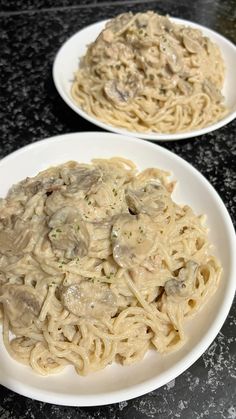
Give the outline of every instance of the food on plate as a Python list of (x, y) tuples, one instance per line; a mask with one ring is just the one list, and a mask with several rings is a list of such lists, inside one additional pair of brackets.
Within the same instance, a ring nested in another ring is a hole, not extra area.
[(11, 187), (6, 197), (0, 200), (0, 313), (2, 318), (4, 343), (10, 355), (16, 360), (31, 366), (37, 373), (45, 375), (57, 372), (69, 364), (73, 365), (78, 374), (84, 375), (103, 368), (115, 361), (127, 365), (142, 359), (148, 350), (152, 348), (163, 354), (176, 350), (185, 342), (184, 320), (199, 310), (208, 297), (215, 291), (221, 274), (221, 266), (217, 259), (212, 255), (203, 216), (195, 214), (189, 206), (176, 204), (171, 197), (175, 182), (171, 181), (168, 173), (157, 168), (150, 168), (138, 173), (134, 162), (118, 157), (108, 159), (93, 159), (90, 165), (70, 161), (55, 167), (51, 167), (34, 177), (28, 178)]
[(219, 47), (199, 30), (192, 27), (173, 23), (168, 17), (150, 11), (143, 13), (124, 13), (109, 21), (96, 40), (88, 46), (85, 56), (81, 59), (79, 68), (74, 77), (71, 90), (71, 94), (75, 103), (88, 114), (110, 125), (137, 132), (172, 133), (185, 132), (205, 127), (223, 118), (227, 112), (222, 93), (225, 71), (223, 59)]

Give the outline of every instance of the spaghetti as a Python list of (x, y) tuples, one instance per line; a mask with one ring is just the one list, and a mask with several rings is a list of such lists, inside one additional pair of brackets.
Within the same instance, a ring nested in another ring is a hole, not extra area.
[(99, 370), (116, 361), (126, 365), (141, 360), (150, 347), (161, 353), (167, 353), (180, 347), (185, 341), (184, 320), (195, 313), (215, 290), (221, 273), (220, 263), (211, 254), (203, 217), (195, 215), (190, 207), (177, 205), (170, 197), (175, 184), (169, 180), (169, 174), (156, 168), (150, 168), (138, 173), (133, 162), (120, 158), (93, 160), (91, 164), (66, 163), (46, 170), (13, 186), (5, 199), (0, 201), (0, 311), (3, 321), (3, 333), (4, 343), (10, 355), (16, 360), (32, 367), (37, 373), (45, 375), (57, 372), (69, 364), (73, 365), (78, 374), (84, 375), (90, 372)]
[(227, 112), (221, 92), (224, 81), (224, 63), (218, 46), (202, 34), (200, 30), (173, 23), (167, 18), (150, 11), (145, 13), (128, 13), (122, 14), (108, 22), (96, 41), (89, 45), (86, 54), (81, 60), (79, 69), (76, 73), (72, 86), (71, 93), (74, 102), (86, 112), (99, 120), (116, 127), (124, 128), (130, 131), (141, 132), (173, 133), (199, 129), (209, 125), (223, 118)]

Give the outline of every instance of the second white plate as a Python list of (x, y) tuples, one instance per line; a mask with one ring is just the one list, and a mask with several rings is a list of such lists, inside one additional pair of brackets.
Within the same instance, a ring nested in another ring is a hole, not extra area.
[(104, 21), (93, 24), (79, 31), (63, 44), (56, 56), (53, 67), (53, 77), (55, 85), (62, 99), (78, 114), (92, 123), (106, 130), (118, 133), (155, 141), (174, 140), (184, 139), (201, 135), (215, 130), (225, 125), (231, 121), (236, 117), (236, 79), (235, 75), (236, 61), (236, 46), (219, 34), (211, 30), (193, 22), (175, 18), (170, 19), (177, 24), (187, 25), (201, 30), (204, 35), (208, 37), (220, 47), (225, 62), (226, 70), (226, 74), (223, 92), (226, 99), (226, 105), (230, 110), (229, 114), (219, 121), (204, 128), (181, 133), (171, 134), (147, 133), (133, 132), (107, 124), (88, 114), (79, 107), (72, 99), (71, 92), (72, 81), (75, 73), (78, 70), (80, 58), (85, 55), (88, 45), (94, 41), (103, 29), (107, 21)]

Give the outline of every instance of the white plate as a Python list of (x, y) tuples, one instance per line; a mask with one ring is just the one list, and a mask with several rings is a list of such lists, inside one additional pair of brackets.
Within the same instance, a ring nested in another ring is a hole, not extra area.
[(55, 85), (62, 99), (78, 114), (92, 123), (106, 130), (118, 133), (155, 141), (174, 140), (184, 139), (201, 135), (215, 130), (227, 124), (236, 117), (236, 79), (235, 75), (236, 63), (236, 46), (219, 34), (214, 31), (192, 22), (176, 18), (172, 18), (173, 23), (188, 25), (194, 28), (200, 29), (204, 35), (208, 37), (220, 47), (226, 66), (226, 73), (223, 91), (226, 101), (226, 105), (230, 110), (229, 114), (221, 120), (204, 128), (183, 133), (169, 134), (145, 133), (133, 132), (107, 124), (88, 114), (79, 107), (73, 100), (71, 96), (71, 91), (72, 81), (75, 73), (78, 69), (79, 63), (79, 59), (86, 54), (88, 44), (94, 41), (103, 29), (107, 21), (98, 22), (87, 27), (78, 32), (66, 41), (59, 50), (56, 56), (53, 67), (53, 77)]
[(179, 375), (198, 359), (211, 343), (221, 328), (230, 308), (234, 294), (236, 282), (235, 250), (236, 246), (233, 226), (227, 211), (224, 205), (214, 189), (200, 173), (184, 160), (163, 148), (142, 140), (109, 133), (87, 133), (68, 134), (41, 141), (23, 148), (11, 154), (0, 162), (0, 196), (4, 196), (11, 185), (28, 176), (36, 175), (40, 171), (51, 165), (55, 165), (73, 159), (82, 162), (88, 162), (95, 157), (109, 157), (118, 155), (131, 159), (137, 163), (139, 169), (155, 166), (172, 171), (178, 182), (178, 186), (174, 196), (176, 201), (191, 205), (197, 213), (204, 213), (208, 215), (208, 224), (211, 230), (210, 238), (216, 247), (216, 253), (220, 258), (225, 271), (218, 290), (211, 300), (195, 318), (186, 324), (186, 330), (189, 340), (183, 348), (172, 354), (162, 356), (153, 351), (149, 351), (143, 361), (129, 367), (114, 364), (99, 372), (83, 377), (77, 375), (72, 368), (68, 367), (61, 374), (45, 377), (39, 376), (28, 367), (22, 365), (10, 358), (0, 341), (0, 383), (16, 392), (34, 399), (64, 405), (87, 406), (108, 404), (134, 398), (162, 386)]

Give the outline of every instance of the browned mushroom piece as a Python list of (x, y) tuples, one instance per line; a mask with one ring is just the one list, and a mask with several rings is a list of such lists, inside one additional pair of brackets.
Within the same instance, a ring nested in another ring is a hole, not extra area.
[(109, 22), (106, 25), (106, 29), (108, 28), (112, 30), (115, 34), (121, 31), (128, 23), (132, 18), (133, 17), (133, 13), (132, 12), (129, 12), (121, 14), (114, 19), (113, 19)]
[(162, 16), (154, 15), (152, 19), (151, 18), (151, 23), (153, 26), (153, 33), (156, 35), (162, 35), (165, 31), (168, 32), (172, 32), (174, 27), (172, 23), (168, 17), (164, 16)]
[(134, 215), (126, 214), (122, 214), (117, 219), (113, 226), (111, 234), (113, 253), (113, 258), (119, 266), (130, 269), (139, 264), (149, 256), (155, 244), (156, 233), (151, 218), (145, 214)]
[(196, 262), (192, 261), (188, 261), (186, 264), (185, 268), (180, 269), (178, 276), (169, 280), (166, 282), (164, 287), (165, 291), (168, 296), (189, 297), (193, 294), (194, 290), (194, 286), (196, 279), (198, 265)]
[(73, 284), (67, 287), (62, 287), (61, 292), (61, 300), (63, 304), (69, 311), (77, 316), (99, 318), (107, 316), (113, 317), (117, 311), (117, 300), (115, 294), (112, 292), (107, 284), (94, 283), (89, 279), (81, 281), (79, 284)]
[(102, 174), (99, 168), (92, 168), (81, 165), (72, 169), (68, 170), (68, 168), (62, 168), (61, 175), (67, 185), (67, 189), (69, 193), (73, 192), (82, 191), (86, 194), (92, 192), (96, 192), (98, 186), (101, 182)]
[(183, 37), (183, 43), (185, 47), (190, 53), (195, 54), (199, 53), (201, 50), (201, 46), (197, 40), (192, 38), (192, 37), (186, 34), (184, 34)]
[(12, 327), (26, 327), (31, 325), (36, 317), (38, 316), (42, 305), (42, 296), (38, 293), (32, 287), (25, 285), (21, 285), (5, 284), (0, 287), (0, 303), (2, 303), (11, 323)]
[(57, 210), (50, 219), (48, 224), (51, 229), (49, 234), (49, 238), (52, 244), (53, 248), (55, 248), (63, 251), (66, 258), (72, 259), (76, 257), (82, 257), (86, 255), (88, 251), (90, 240), (89, 234), (85, 222), (81, 218), (79, 213), (74, 207), (67, 206)]
[(62, 179), (58, 178), (57, 175), (53, 176), (47, 175), (43, 171), (41, 175), (36, 180), (35, 177), (27, 178), (11, 188), (8, 194), (8, 197), (12, 197), (15, 195), (21, 196), (23, 201), (24, 194), (26, 197), (30, 197), (40, 192), (45, 193), (50, 193), (56, 190), (60, 190), (63, 186), (64, 183)]
[(163, 210), (163, 199), (162, 199), (164, 187), (157, 180), (153, 180), (142, 187), (138, 189), (134, 189), (128, 188), (125, 193), (126, 201), (130, 210), (133, 214), (137, 214), (142, 213), (147, 214), (151, 216), (155, 216), (160, 210)]
[(159, 47), (162, 54), (166, 57), (166, 61), (169, 67), (173, 73), (177, 73), (180, 72), (183, 66), (181, 58), (179, 54), (175, 48), (171, 46), (166, 38), (163, 38), (160, 42)]
[(211, 99), (213, 101), (217, 103), (222, 101), (224, 99), (223, 96), (218, 88), (208, 79), (207, 79), (205, 80), (204, 80), (202, 85), (203, 89), (203, 90)]
[(129, 99), (131, 99), (135, 94), (135, 90), (130, 88), (126, 85), (123, 85), (122, 83), (115, 80), (111, 80), (106, 83), (104, 87), (104, 91), (108, 99), (117, 105), (122, 106), (126, 105)]

